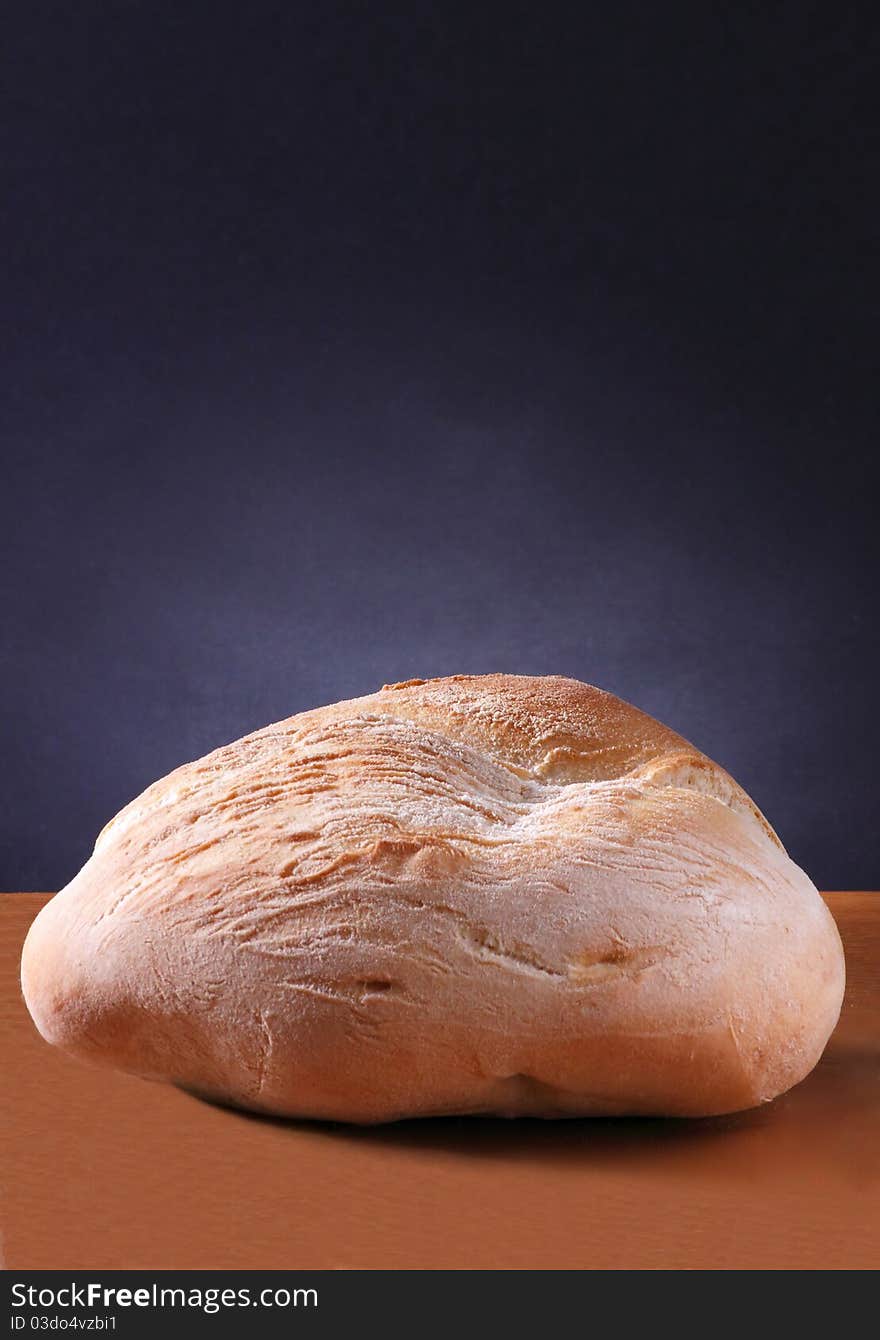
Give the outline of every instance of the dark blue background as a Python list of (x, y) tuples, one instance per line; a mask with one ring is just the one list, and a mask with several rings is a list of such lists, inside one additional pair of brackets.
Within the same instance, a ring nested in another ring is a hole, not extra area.
[(795, 857), (824, 888), (877, 885), (877, 307), (876, 15), (870, 6), (486, 4), (26, 3), (4, 10), (7, 85), (0, 248), (4, 266), (2, 496), (3, 765), (0, 774), (0, 887), (54, 888), (73, 876), (103, 821), (158, 774), (264, 722), (398, 679), (463, 671), (563, 672), (606, 686), (667, 721), (728, 767), (763, 806)]

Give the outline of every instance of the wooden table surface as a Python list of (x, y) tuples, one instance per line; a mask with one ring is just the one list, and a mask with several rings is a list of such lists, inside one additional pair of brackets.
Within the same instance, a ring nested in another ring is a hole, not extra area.
[(1, 1249), (6, 1269), (213, 1268), (875, 1268), (880, 1266), (880, 893), (826, 894), (841, 931), (847, 955), (848, 987), (840, 1024), (819, 1066), (804, 1083), (769, 1106), (738, 1116), (699, 1121), (533, 1121), (435, 1120), (364, 1129), (263, 1120), (207, 1105), (179, 1091), (73, 1061), (44, 1044), (30, 1022), (18, 988), (18, 961), (23, 938), (46, 895), (0, 894), (0, 1039), (2, 1043)]

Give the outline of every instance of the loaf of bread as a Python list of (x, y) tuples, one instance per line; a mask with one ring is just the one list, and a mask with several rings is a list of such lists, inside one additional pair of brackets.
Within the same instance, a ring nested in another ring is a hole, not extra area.
[(708, 1115), (767, 1102), (802, 1079), (815, 1065), (839, 1015), (845, 965), (837, 929), (822, 900), (748, 797), (726, 773), (672, 731), (610, 694), (569, 679), (494, 675), (405, 682), (269, 726), (178, 770), (149, 788), (106, 826), (83, 870), (38, 914), (23, 949), (22, 982), (26, 1003), (43, 1037), (67, 1051), (240, 1107), (296, 1117), (372, 1122), (436, 1113), (560, 1116), (625, 1114)]

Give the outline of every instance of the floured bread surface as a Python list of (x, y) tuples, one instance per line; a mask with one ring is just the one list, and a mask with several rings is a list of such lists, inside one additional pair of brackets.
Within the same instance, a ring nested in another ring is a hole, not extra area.
[(70, 1052), (243, 1107), (276, 1114), (366, 1122), (442, 1113), (554, 1116), (629, 1114), (704, 1115), (746, 1108), (775, 1097), (813, 1068), (838, 1018), (844, 983), (843, 953), (835, 926), (819, 894), (733, 779), (673, 732), (607, 693), (569, 679), (494, 675), (411, 682), (290, 718), (186, 765), (152, 786), (105, 827), (85, 868), (37, 917), (24, 947), (21, 984), (42, 1036)]

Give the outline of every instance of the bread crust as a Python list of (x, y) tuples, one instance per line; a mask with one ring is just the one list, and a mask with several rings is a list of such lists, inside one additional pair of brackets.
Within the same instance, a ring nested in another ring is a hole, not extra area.
[(105, 827), (85, 868), (37, 917), (23, 949), (22, 986), (32, 1016), (45, 1039), (79, 1055), (243, 1107), (280, 1115), (364, 1122), (449, 1113), (554, 1116), (633, 1114), (700, 1116), (748, 1108), (782, 1093), (813, 1069), (838, 1018), (844, 986), (843, 952), (834, 922), (817, 892), (745, 793), (726, 773), (674, 732), (610, 694), (569, 678), (490, 675), (407, 682), (278, 722), (182, 767), (149, 788)]

